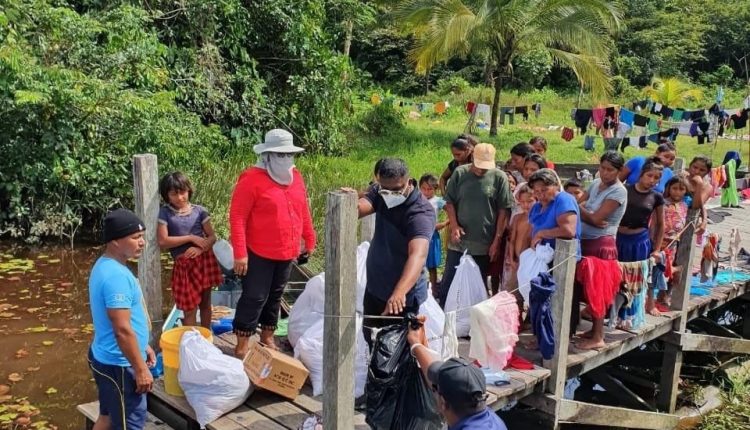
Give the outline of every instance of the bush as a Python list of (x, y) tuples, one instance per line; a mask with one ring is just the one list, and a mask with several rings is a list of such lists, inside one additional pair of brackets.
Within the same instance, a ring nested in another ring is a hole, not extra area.
[(392, 131), (404, 128), (404, 124), (405, 116), (403, 112), (389, 103), (384, 102), (374, 107), (364, 114), (363, 118), (360, 122), (360, 126), (364, 132), (373, 135), (380, 136)]
[(446, 95), (453, 94), (457, 95), (462, 94), (467, 91), (470, 87), (470, 83), (462, 77), (454, 75), (450, 77), (439, 80), (437, 84), (436, 92), (441, 95)]

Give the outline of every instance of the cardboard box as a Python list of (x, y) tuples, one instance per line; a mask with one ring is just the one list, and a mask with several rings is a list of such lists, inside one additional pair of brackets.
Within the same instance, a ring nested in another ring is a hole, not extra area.
[(255, 386), (271, 391), (289, 399), (294, 400), (307, 379), (309, 372), (300, 361), (281, 352), (266, 348), (257, 342), (251, 342), (250, 349), (243, 362), (246, 373)]

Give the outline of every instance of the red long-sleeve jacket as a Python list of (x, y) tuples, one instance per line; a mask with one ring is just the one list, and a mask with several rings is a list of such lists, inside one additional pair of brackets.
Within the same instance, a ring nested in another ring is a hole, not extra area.
[(247, 257), (248, 248), (256, 255), (269, 259), (282, 261), (295, 259), (299, 256), (301, 239), (304, 239), (306, 250), (314, 250), (316, 243), (316, 236), (313, 226), (303, 177), (295, 167), (293, 171), (293, 182), (287, 187), (274, 182), (265, 170), (257, 167), (251, 167), (243, 172), (238, 179), (233, 192), (229, 211), (230, 235), (235, 260)]

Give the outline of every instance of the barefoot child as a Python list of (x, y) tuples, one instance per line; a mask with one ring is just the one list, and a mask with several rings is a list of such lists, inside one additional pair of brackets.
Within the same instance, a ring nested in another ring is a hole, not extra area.
[[(665, 198), (664, 213), (664, 238), (660, 248), (665, 254), (667, 258), (673, 259), (673, 253), (679, 240), (679, 236), (684, 228), (686, 223), (688, 208), (685, 197), (688, 192), (689, 183), (687, 178), (683, 175), (677, 175), (668, 181), (665, 187), (664, 198)], [(668, 291), (663, 290), (658, 293), (657, 300), (657, 304), (667, 308), (669, 307)], [(674, 278), (674, 272), (676, 268), (672, 267), (672, 275)], [(674, 262), (661, 262), (666, 265)]]
[(160, 181), (160, 193), (165, 203), (159, 211), (157, 234), (159, 246), (163, 249), (169, 249), (174, 261), (171, 282), (172, 291), (176, 307), (184, 312), (183, 326), (196, 326), (198, 309), (200, 309), (201, 326), (211, 329), (211, 288), (223, 283), (223, 276), (211, 248), (216, 239), (208, 212), (201, 206), (190, 203), (193, 192), (193, 188), (188, 178), (182, 172), (174, 172), (166, 175)]
[[(504, 274), (503, 278), (504, 282), (503, 291), (512, 291), (517, 289), (518, 285), (516, 273), (518, 268), (520, 254), (531, 246), (531, 227), (528, 216), (530, 210), (536, 201), (530, 188), (526, 183), (519, 185), (515, 193), (516, 207), (516, 211), (512, 216), (508, 227), (510, 232), (507, 250), (505, 254)], [(515, 294), (519, 300), (519, 306), (523, 308), (523, 300), (521, 294)]]
[(420, 190), (423, 195), (431, 204), (435, 210), (436, 220), (435, 230), (431, 239), (426, 262), (426, 266), (428, 270), (430, 279), (430, 284), (433, 294), (436, 298), (439, 294), (439, 289), (437, 285), (437, 270), (441, 263), (442, 257), (442, 243), (440, 235), (440, 231), (448, 225), (449, 221), (441, 222), (437, 222), (439, 213), (445, 206), (445, 202), (443, 198), (436, 195), (436, 191), (439, 187), (438, 179), (433, 174), (425, 174), (420, 178), (419, 183)]
[[(638, 262), (646, 260), (651, 256), (658, 257), (660, 245), (663, 241), (664, 231), (664, 197), (653, 189), (658, 185), (662, 175), (663, 167), (660, 162), (653, 157), (646, 160), (641, 170), (638, 182), (625, 186), (628, 192), (627, 205), (617, 233), (617, 244), (618, 258), (621, 263), (632, 262)], [(648, 291), (645, 308), (646, 312), (658, 315), (652, 295)], [(635, 305), (621, 312), (621, 318), (626, 323), (622, 325), (627, 328), (628, 322), (635, 314)], [(649, 226), (653, 215), (654, 232), (653, 241), (650, 233)], [(629, 275), (638, 276), (635, 272), (631, 274), (624, 274), (624, 282), (632, 285), (636, 284), (628, 282)]]
[[(501, 284), (507, 282), (505, 276), (508, 276), (507, 271), (505, 268), (505, 258), (510, 247), (509, 236), (510, 238), (510, 224), (502, 233), (502, 235), (499, 256), (495, 261), (490, 263), (488, 271), (490, 278), (490, 285), (491, 295), (493, 296), (499, 292)], [(510, 192), (514, 195), (518, 184), (512, 172), (505, 170), (508, 180)], [(518, 211), (517, 204), (514, 203), (511, 213), (511, 220), (517, 211)], [(514, 273), (510, 273), (509, 276), (515, 276)]]

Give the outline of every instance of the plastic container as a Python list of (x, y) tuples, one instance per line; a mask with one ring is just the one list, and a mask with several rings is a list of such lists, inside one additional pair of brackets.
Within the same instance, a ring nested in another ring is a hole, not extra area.
[(233, 327), (233, 317), (225, 317), (227, 318), (222, 318), (218, 321), (212, 323), (212, 330), (214, 335), (218, 335), (232, 331)]
[(162, 352), (164, 371), (164, 380), (166, 393), (174, 396), (185, 396), (179, 384), (177, 376), (179, 368), (179, 349), (181, 337), (185, 332), (196, 328), (201, 334), (205, 338), (211, 342), (213, 342), (211, 331), (203, 327), (188, 326), (184, 326), (168, 330), (162, 333), (160, 340), (160, 345)]
[(150, 369), (151, 372), (153, 377), (156, 378), (161, 377), (164, 372), (163, 361), (163, 357), (161, 352), (156, 355), (156, 363), (154, 367)]

